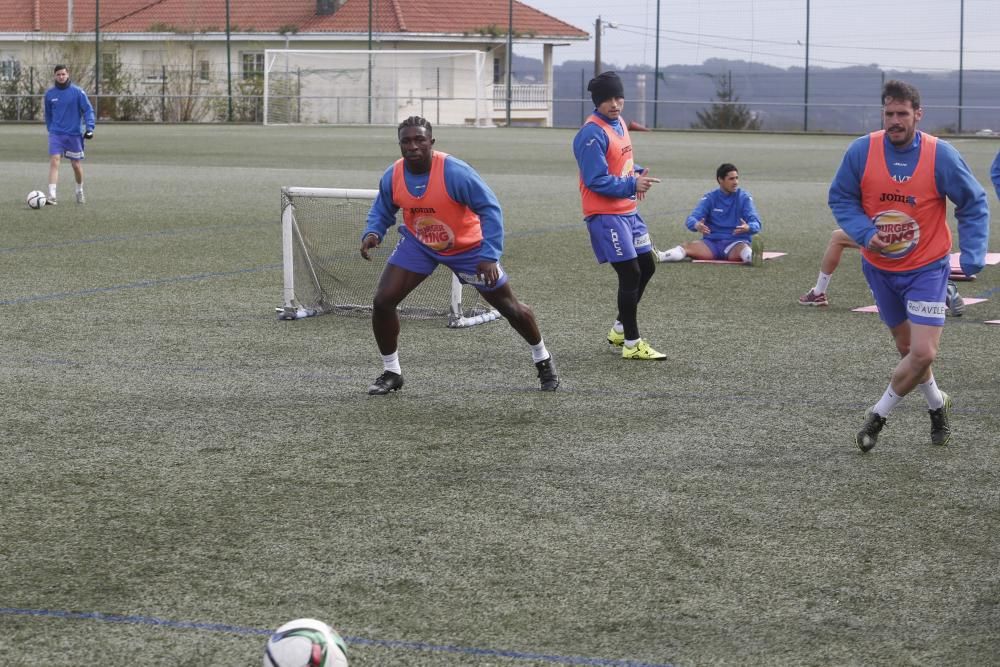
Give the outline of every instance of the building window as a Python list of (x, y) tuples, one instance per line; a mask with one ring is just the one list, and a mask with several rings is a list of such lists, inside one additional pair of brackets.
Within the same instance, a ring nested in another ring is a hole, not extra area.
[(196, 52), (196, 61), (197, 77), (199, 82), (209, 82), (211, 77), (211, 66), (207, 51), (201, 50)]
[(101, 52), (101, 81), (104, 83), (112, 82), (118, 78), (120, 71), (120, 66), (117, 53), (111, 52)]
[(498, 58), (493, 58), (493, 85), (500, 84), (502, 81), (502, 73), (501, 60)]
[(13, 54), (7, 53), (0, 53), (0, 80), (7, 81), (13, 81), (20, 78), (21, 71), (21, 67), (20, 63)]
[(248, 80), (263, 77), (264, 71), (264, 54), (261, 52), (245, 52), (241, 54), (242, 60), (242, 80)]
[(161, 50), (143, 50), (142, 55), (142, 68), (143, 76), (146, 81), (162, 81), (164, 76), (165, 52)]

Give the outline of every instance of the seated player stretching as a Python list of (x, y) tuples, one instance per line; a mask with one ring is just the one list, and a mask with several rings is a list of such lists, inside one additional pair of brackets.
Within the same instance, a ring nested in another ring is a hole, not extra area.
[(716, 176), (719, 187), (705, 194), (688, 217), (685, 224), (690, 231), (702, 233), (702, 239), (682, 244), (665, 251), (656, 251), (659, 262), (677, 262), (689, 257), (693, 259), (741, 261), (752, 266), (761, 266), (763, 261), (763, 241), (757, 234), (761, 231), (761, 222), (750, 194), (739, 187), (739, 171), (733, 164), (725, 163), (718, 167)]

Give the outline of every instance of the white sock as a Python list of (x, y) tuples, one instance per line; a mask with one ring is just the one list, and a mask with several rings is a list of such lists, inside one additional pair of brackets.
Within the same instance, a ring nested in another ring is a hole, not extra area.
[(82, 183), (78, 183), (77, 185), (76, 183), (76, 193), (82, 193), (83, 191), (83, 185)]
[(49, 187), (49, 198), (52, 199), (56, 199), (56, 191), (57, 185), (55, 184), (50, 183), (48, 187)]
[(682, 246), (679, 245), (666, 251), (659, 252), (659, 260), (662, 262), (674, 262), (683, 260), (687, 255), (687, 254)]
[(872, 410), (882, 417), (887, 417), (894, 407), (901, 401), (903, 397), (895, 393), (890, 382), (890, 384)]
[(641, 338), (637, 339), (631, 340), (628, 339), (624, 341), (624, 343), (625, 347), (634, 348), (641, 339)]
[(740, 256), (741, 260), (745, 263), (751, 263), (752, 259), (752, 249), (748, 246), (744, 245), (740, 251)]
[(532, 360), (536, 363), (549, 358), (550, 354), (547, 350), (542, 338), (537, 345), (531, 345)]
[(619, 320), (615, 320), (615, 321), (613, 325), (613, 330), (617, 333), (623, 333), (624, 329), (623, 325)]
[(817, 282), (813, 290), (814, 294), (824, 294), (828, 288), (832, 275), (821, 271), (818, 276)]
[(926, 400), (930, 410), (935, 410), (944, 406), (944, 399), (941, 391), (937, 385), (935, 379), (932, 375), (928, 382), (921, 384), (917, 384)]
[(401, 375), (401, 370), (399, 361), (398, 350), (388, 355), (382, 355), (384, 370), (393, 372)]

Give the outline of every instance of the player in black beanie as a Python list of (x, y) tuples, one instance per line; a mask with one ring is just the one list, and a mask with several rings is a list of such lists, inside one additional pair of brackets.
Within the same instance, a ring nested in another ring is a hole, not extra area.
[(659, 179), (650, 176), (646, 168), (636, 165), (628, 127), (621, 117), (624, 101), (624, 86), (617, 74), (609, 71), (594, 77), (587, 86), (596, 108), (573, 139), (573, 151), (579, 168), (582, 209), (597, 262), (610, 264), (618, 276), (617, 317), (607, 336), (608, 343), (621, 350), (622, 359), (662, 361), (667, 356), (655, 350), (640, 336), (637, 318), (638, 305), (648, 283), (655, 271), (656, 258), (648, 229), (638, 210), (637, 203)]
[(596, 77), (590, 80), (587, 89), (591, 94), (593, 103), (596, 107), (606, 100), (613, 98), (624, 98), (624, 87), (622, 82), (618, 75), (612, 71), (602, 73)]

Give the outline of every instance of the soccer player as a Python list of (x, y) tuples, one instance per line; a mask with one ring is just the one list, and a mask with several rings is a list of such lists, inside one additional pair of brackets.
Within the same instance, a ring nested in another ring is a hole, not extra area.
[(725, 163), (718, 167), (716, 177), (719, 187), (703, 196), (686, 220), (686, 226), (690, 231), (702, 234), (702, 239), (682, 244), (665, 251), (657, 251), (657, 259), (662, 262), (677, 262), (689, 257), (693, 259), (741, 261), (752, 266), (761, 266), (763, 261), (763, 242), (757, 235), (761, 229), (761, 222), (751, 195), (739, 187), (739, 171), (733, 164)]
[(951, 436), (949, 417), (952, 399), (937, 386), (931, 367), (939, 349), (945, 317), (945, 299), (950, 266), (951, 234), (946, 221), (947, 199), (953, 201), (958, 225), (961, 269), (969, 277), (983, 269), (989, 234), (989, 211), (985, 193), (956, 149), (944, 141), (916, 129), (922, 115), (918, 89), (904, 82), (890, 79), (882, 88), (883, 129), (857, 139), (849, 146), (829, 190), (828, 203), (839, 226), (861, 247), (863, 272), (875, 298), (881, 319), (889, 329), (901, 358), (882, 397), (868, 411), (854, 441), (862, 453), (872, 450), (891, 410), (916, 387), (927, 401), (931, 424), (931, 443), (946, 446)]
[(621, 116), (624, 105), (624, 86), (615, 72), (604, 72), (591, 80), (588, 85), (595, 108), (574, 138), (573, 150), (579, 169), (579, 183), (583, 212), (593, 249), (598, 263), (610, 263), (618, 276), (617, 317), (607, 337), (609, 344), (622, 348), (622, 358), (637, 360), (666, 360), (666, 355), (655, 350), (640, 337), (637, 316), (638, 305), (648, 283), (655, 271), (655, 259), (648, 229), (638, 211), (637, 203), (659, 179), (649, 176), (647, 169), (635, 165), (629, 131)]
[[(836, 229), (832, 233), (822, 259), (820, 269), (815, 286), (797, 300), (800, 305), (814, 307), (825, 307), (829, 305), (827, 293), (831, 279), (841, 260), (842, 254), (845, 249), (856, 249), (860, 247), (841, 229)], [(947, 313), (957, 317), (964, 313), (965, 305), (964, 300), (959, 293), (957, 285), (954, 281), (948, 279), (946, 293), (946, 305)]]
[(46, 204), (56, 205), (60, 162), (63, 154), (70, 160), (76, 183), (76, 201), (80, 204), (85, 203), (83, 180), (84, 139), (93, 139), (95, 126), (95, 113), (86, 93), (78, 86), (71, 82), (66, 65), (59, 64), (54, 67), (54, 85), (46, 91), (44, 98), (44, 112), (49, 144), (49, 192)]
[(502, 212), (496, 196), (473, 168), (457, 158), (435, 150), (431, 124), (422, 117), (411, 116), (398, 125), (397, 135), (402, 157), (384, 172), (363, 233), (360, 254), (370, 261), (369, 251), (380, 245), (389, 227), (395, 224), (397, 211), (402, 210), (401, 237), (389, 258), (380, 278), (373, 302), (372, 327), (383, 362), (384, 371), (367, 390), (370, 395), (384, 395), (403, 387), (403, 378), (398, 355), (399, 319), (396, 306), (441, 263), (452, 270), (463, 283), (474, 286), (487, 302), (499, 311), (530, 346), (542, 391), (555, 391), (560, 383), (553, 360), (544, 343), (532, 310), (515, 298), (499, 260), (502, 253), (504, 236)]

